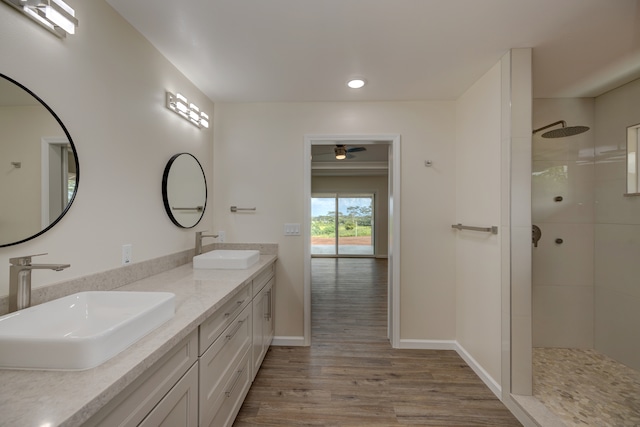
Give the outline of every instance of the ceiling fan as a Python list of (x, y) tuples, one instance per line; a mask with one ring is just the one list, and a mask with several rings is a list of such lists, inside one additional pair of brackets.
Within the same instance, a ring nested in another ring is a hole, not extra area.
[(362, 146), (350, 147), (345, 146), (347, 145), (337, 145), (334, 149), (335, 157), (337, 160), (350, 159), (356, 157), (352, 153), (357, 152), (366, 151), (366, 148)]

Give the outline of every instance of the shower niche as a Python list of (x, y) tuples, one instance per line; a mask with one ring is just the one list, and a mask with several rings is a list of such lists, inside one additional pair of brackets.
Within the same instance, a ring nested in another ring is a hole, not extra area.
[(640, 124), (637, 124), (627, 127), (626, 161), (627, 168), (626, 173), (627, 179), (626, 196), (636, 196), (640, 195), (640, 177), (638, 161), (638, 152), (640, 148)]

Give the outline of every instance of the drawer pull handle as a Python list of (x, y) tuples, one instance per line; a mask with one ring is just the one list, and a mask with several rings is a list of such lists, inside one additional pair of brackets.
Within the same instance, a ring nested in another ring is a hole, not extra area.
[(268, 307), (266, 312), (264, 316), (265, 319), (270, 320), (272, 315), (271, 310), (272, 312), (271, 306), (272, 308), (272, 292), (270, 289), (267, 293), (267, 297), (268, 297), (267, 301)]
[[(244, 302), (246, 300), (242, 299), (244, 300), (237, 301), (236, 311), (239, 306), (241, 306)], [(227, 318), (231, 316), (232, 312), (227, 312), (229, 313), (225, 313), (224, 317)]]
[(234, 331), (227, 335), (226, 334), (226, 339), (230, 341), (241, 328), (243, 323), (244, 323), (244, 320), (242, 320), (238, 322), (238, 326), (234, 329)]
[(236, 377), (230, 389), (224, 393), (228, 399), (232, 394), (244, 370), (244, 368), (239, 370), (238, 369)]

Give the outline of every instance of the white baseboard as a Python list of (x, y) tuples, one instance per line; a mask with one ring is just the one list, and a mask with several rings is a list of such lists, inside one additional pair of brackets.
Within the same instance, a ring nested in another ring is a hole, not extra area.
[(305, 346), (305, 342), (304, 337), (298, 336), (274, 336), (271, 345), (276, 346)]
[(472, 369), (491, 391), (495, 394), (498, 399), (502, 401), (502, 393), (501, 386), (460, 344), (456, 342), (456, 350), (463, 359)]
[(428, 340), (406, 339), (401, 339), (399, 349), (412, 349), (435, 350), (452, 350), (457, 351), (457, 342), (454, 340)]
[(399, 348), (404, 349), (444, 350), (455, 350), (460, 356), (471, 368), (492, 392), (502, 401), (501, 386), (456, 340), (427, 340), (401, 339)]

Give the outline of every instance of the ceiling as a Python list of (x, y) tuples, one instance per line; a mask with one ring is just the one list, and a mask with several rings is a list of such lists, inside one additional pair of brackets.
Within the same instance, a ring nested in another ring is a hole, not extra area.
[[(640, 76), (640, 10), (638, 0), (180, 0), (106, 0), (214, 102), (345, 101), (449, 100), (458, 98), (511, 48), (533, 47), (534, 97), (595, 96)], [(360, 90), (347, 89), (346, 82), (351, 77), (364, 77), (368, 84)]]

